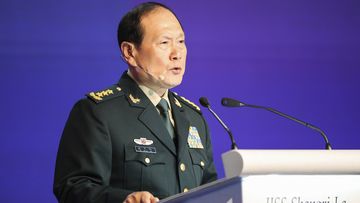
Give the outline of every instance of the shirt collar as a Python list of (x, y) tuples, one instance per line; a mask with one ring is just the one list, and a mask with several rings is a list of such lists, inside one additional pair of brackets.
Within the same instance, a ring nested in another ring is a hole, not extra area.
[(162, 97), (160, 96), (154, 91), (150, 88), (146, 86), (142, 85), (139, 84), (134, 78), (130, 71), (128, 69), (127, 73), (137, 84), (139, 87), (144, 93), (148, 98), (154, 106), (157, 106), (162, 98), (166, 100), (169, 106), (170, 111), (171, 109), (171, 107), (168, 95), (168, 91), (167, 89)]

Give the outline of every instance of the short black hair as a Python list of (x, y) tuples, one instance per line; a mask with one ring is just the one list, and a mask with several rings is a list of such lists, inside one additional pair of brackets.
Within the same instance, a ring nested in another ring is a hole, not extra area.
[(145, 3), (139, 4), (139, 5), (135, 7), (125, 15), (122, 18), (118, 26), (117, 35), (119, 47), (121, 47), (121, 43), (125, 41), (134, 43), (136, 47), (140, 46), (143, 39), (143, 35), (144, 33), (143, 29), (141, 25), (141, 20), (143, 16), (149, 13), (157, 8), (164, 8), (170, 11), (176, 18), (179, 22), (182, 28), (182, 26), (180, 22), (174, 12), (168, 7), (163, 4), (155, 2), (147, 2)]

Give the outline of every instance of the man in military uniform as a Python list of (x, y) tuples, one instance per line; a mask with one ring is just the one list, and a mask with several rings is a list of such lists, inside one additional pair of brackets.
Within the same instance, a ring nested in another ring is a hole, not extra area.
[(118, 39), (123, 59), (128, 65), (128, 69), (122, 76), (119, 83), (103, 90), (89, 93), (86, 98), (76, 103), (71, 112), (67, 122), (61, 139), (57, 157), (54, 184), (54, 192), (59, 202), (73, 203), (90, 202), (155, 202), (161, 199), (190, 189), (217, 179), (212, 156), (212, 150), (208, 128), (199, 108), (191, 102), (168, 90), (181, 83), (184, 72), (187, 52), (184, 32), (177, 18), (171, 10), (162, 4), (154, 3), (145, 3), (138, 6), (124, 16), (119, 24), (118, 33)]

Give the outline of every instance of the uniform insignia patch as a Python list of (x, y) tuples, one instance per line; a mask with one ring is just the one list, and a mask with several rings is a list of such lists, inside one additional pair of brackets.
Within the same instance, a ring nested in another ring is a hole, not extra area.
[(122, 90), (121, 88), (116, 85), (114, 85), (110, 87), (110, 88), (99, 91), (94, 91), (87, 94), (87, 97), (93, 101), (98, 104), (116, 97), (121, 96), (124, 94), (121, 90)]
[(202, 144), (200, 136), (196, 127), (190, 126), (189, 130), (188, 139), (188, 144), (190, 148), (197, 148), (202, 149), (204, 148)]
[(148, 140), (145, 138), (142, 138), (138, 139), (134, 139), (134, 142), (139, 145), (147, 145), (145, 146), (153, 144), (153, 141), (152, 140)]
[(200, 111), (200, 107), (198, 106), (194, 103), (184, 97), (181, 97), (183, 100), (187, 102), (191, 105), (196, 109), (199, 111)]
[(96, 100), (99, 100), (100, 101), (104, 99), (102, 98), (110, 95), (113, 94), (113, 90), (109, 89), (106, 90), (98, 92), (91, 92), (89, 95)]
[(136, 104), (140, 102), (140, 99), (138, 98), (134, 98), (130, 93), (129, 97), (132, 102)]
[(182, 107), (179, 101), (175, 98), (174, 97), (175, 105), (176, 105), (181, 108)]
[(184, 97), (180, 96), (175, 92), (172, 92), (174, 96), (175, 104), (179, 106), (180, 108), (183, 105), (185, 105), (195, 110), (196, 111), (200, 114), (202, 114), (200, 107), (198, 106), (194, 103)]

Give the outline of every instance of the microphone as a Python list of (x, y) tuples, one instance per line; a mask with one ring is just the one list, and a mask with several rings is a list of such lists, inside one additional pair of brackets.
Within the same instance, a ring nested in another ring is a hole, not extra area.
[(256, 105), (248, 104), (238, 101), (234, 99), (228, 98), (222, 98), (221, 102), (223, 106), (230, 107), (246, 107), (262, 109), (269, 111), (278, 115), (286, 118), (305, 126), (318, 132), (322, 135), (323, 138), (326, 145), (325, 146), (326, 149), (331, 150), (332, 148), (329, 142), (327, 137), (324, 132), (324, 131), (317, 127), (309, 123), (305, 122), (286, 114), (272, 108), (268, 107), (260, 106)]
[(205, 107), (211, 112), (224, 128), (227, 132), (229, 135), (231, 142), (231, 147), (232, 151), (234, 149), (238, 149), (238, 148), (236, 144), (231, 131), (230, 130), (225, 124), (218, 116), (210, 107), (210, 105), (206, 97), (201, 97), (199, 100), (200, 104), (204, 107)]
[(163, 81), (165, 80), (165, 76), (166, 70), (164, 71), (158, 76), (155, 75), (146, 69), (139, 65), (136, 67), (141, 70), (148, 75), (153, 79), (157, 81)]
[(162, 74), (160, 75), (159, 76), (159, 80), (161, 81), (165, 80), (165, 76)]

